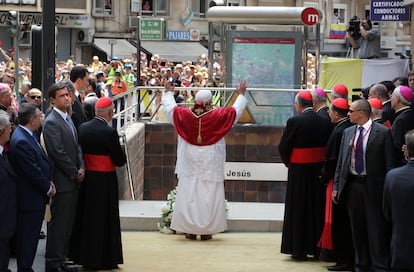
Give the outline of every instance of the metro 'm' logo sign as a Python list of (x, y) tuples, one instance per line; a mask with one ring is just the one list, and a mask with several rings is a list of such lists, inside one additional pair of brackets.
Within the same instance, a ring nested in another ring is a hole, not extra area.
[(312, 26), (315, 25), (320, 22), (321, 17), (319, 12), (318, 10), (314, 8), (308, 7), (303, 10), (301, 14), (301, 18), (303, 23), (308, 26)]

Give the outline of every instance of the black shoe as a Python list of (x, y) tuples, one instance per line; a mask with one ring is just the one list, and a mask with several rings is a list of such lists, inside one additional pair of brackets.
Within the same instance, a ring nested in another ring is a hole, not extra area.
[(79, 270), (75, 267), (73, 267), (65, 265), (61, 265), (56, 271), (57, 272), (76, 272)]
[(345, 264), (337, 264), (333, 266), (329, 266), (328, 265), (327, 270), (332, 271), (354, 271), (354, 269), (351, 265)]
[(293, 260), (300, 261), (306, 261), (307, 259), (307, 255), (291, 255), (291, 257)]
[(185, 237), (186, 239), (195, 240), (197, 239), (197, 235), (193, 234), (185, 234)]

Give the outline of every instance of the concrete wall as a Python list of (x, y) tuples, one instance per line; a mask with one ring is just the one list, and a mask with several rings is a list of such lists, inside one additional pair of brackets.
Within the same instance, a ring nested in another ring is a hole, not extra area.
[[(129, 164), (127, 164), (123, 167), (117, 169), (118, 178), (119, 196), (120, 200), (132, 200), (132, 190), (136, 201), (137, 200), (143, 200), (144, 184), (144, 158), (145, 142), (144, 138), (145, 134), (145, 127), (143, 123), (131, 123), (129, 127), (126, 130), (126, 144), (124, 146)], [(127, 169), (128, 167), (131, 171), (131, 176), (132, 182), (129, 181)]]
[[(144, 200), (166, 200), (167, 194), (177, 185), (177, 179), (174, 172), (176, 157), (176, 148), (177, 136), (172, 125), (168, 123), (160, 123), (150, 122), (145, 124), (145, 154), (144, 187)], [(281, 162), (278, 150), (278, 144), (283, 131), (282, 127), (258, 125), (236, 125), (229, 133), (226, 137), (227, 149), (227, 162), (248, 162), (279, 163)], [(286, 182), (270, 181), (234, 180), (225, 180), (225, 192), (227, 201), (248, 202), (263, 202), (284, 203), (286, 188)]]

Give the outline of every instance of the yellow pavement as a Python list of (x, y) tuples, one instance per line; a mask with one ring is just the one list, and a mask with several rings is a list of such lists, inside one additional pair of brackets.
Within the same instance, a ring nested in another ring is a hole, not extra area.
[(307, 272), (318, 271), (327, 271), (325, 267), (332, 264), (314, 260), (303, 262), (292, 261), (289, 255), (280, 254), (281, 233), (275, 233), (263, 232), (259, 233), (231, 232), (218, 234), (208, 241), (194, 241), (188, 240), (182, 235), (162, 234), (158, 232), (124, 232), (122, 234), (124, 258), (124, 263), (117, 271), (128, 272), (147, 271), (180, 272), (195, 271), (222, 272), (256, 271), (260, 272), (295, 271)]

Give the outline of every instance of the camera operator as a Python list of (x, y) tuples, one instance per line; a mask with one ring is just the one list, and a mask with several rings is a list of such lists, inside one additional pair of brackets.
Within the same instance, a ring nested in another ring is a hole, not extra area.
[(371, 59), (380, 58), (380, 34), (378, 30), (372, 28), (372, 22), (368, 19), (361, 19), (359, 26), (359, 35), (355, 35), (355, 33), (351, 32), (351, 21), (350, 26), (347, 31), (349, 40), (352, 47), (358, 49), (358, 58), (363, 59)]

